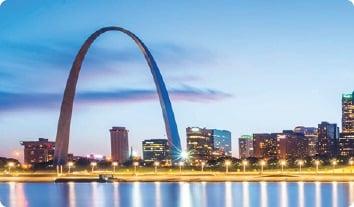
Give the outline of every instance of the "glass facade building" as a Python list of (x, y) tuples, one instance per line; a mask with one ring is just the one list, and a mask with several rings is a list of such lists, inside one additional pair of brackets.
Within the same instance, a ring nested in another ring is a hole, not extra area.
[(167, 139), (148, 139), (150, 140), (145, 140), (142, 142), (143, 154), (143, 158), (145, 162), (164, 161), (168, 161), (170, 158), (170, 151)]
[(239, 139), (239, 156), (240, 158), (244, 158), (253, 157), (254, 156), (253, 147), (253, 139), (251, 135), (242, 135)]
[(336, 124), (331, 124), (327, 122), (323, 122), (318, 125), (318, 153), (320, 156), (329, 157), (336, 157), (339, 153), (339, 129)]
[(350, 157), (354, 156), (354, 92), (350, 94), (343, 94), (342, 97), (342, 131), (340, 139), (340, 153), (342, 156), (346, 156)]
[(226, 130), (212, 129), (212, 146), (213, 150), (212, 154), (214, 158), (226, 156), (231, 156), (232, 154), (231, 134), (231, 132)]

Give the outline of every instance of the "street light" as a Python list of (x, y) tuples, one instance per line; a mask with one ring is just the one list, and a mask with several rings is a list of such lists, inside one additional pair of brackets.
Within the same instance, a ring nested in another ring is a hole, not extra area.
[(137, 162), (135, 162), (133, 163), (134, 167), (134, 174), (136, 175), (137, 170), (137, 166), (139, 166), (139, 163)]
[(157, 161), (154, 162), (155, 174), (157, 174), (157, 167), (161, 164)]
[(182, 174), (182, 167), (184, 164), (185, 163), (181, 161), (180, 160), (179, 165), (180, 174)]
[(335, 172), (335, 167), (337, 164), (337, 160), (333, 159), (335, 160), (332, 160), (333, 170), (333, 175)]
[(97, 163), (96, 162), (92, 162), (90, 163), (91, 167), (91, 171), (93, 174), (94, 170), (94, 169), (97, 165)]
[(11, 168), (15, 166), (15, 163), (13, 162), (8, 162), (7, 164), (9, 171), (9, 175), (11, 171)]
[(260, 161), (261, 170), (261, 174), (263, 174), (263, 170), (265, 165), (266, 165), (266, 162), (263, 160)]
[(201, 163), (201, 168), (202, 174), (204, 171), (204, 167), (206, 163), (203, 161)]
[(246, 171), (246, 166), (248, 165), (248, 161), (247, 160), (243, 160), (242, 162), (243, 168), (243, 173), (247, 172)]
[(74, 163), (72, 162), (68, 162), (67, 166), (68, 164), (68, 175), (69, 173), (70, 175), (71, 169), (74, 165)]
[(304, 163), (304, 161), (302, 160), (300, 160), (298, 161), (299, 169), (300, 174), (302, 171), (302, 167)]
[(320, 161), (319, 160), (315, 160), (316, 170), (316, 174), (318, 174), (319, 167)]
[(352, 159), (349, 160), (349, 164), (351, 167), (351, 173), (353, 173), (353, 168), (354, 160)]
[(115, 175), (116, 169), (117, 165), (118, 167), (118, 162), (112, 162), (113, 172)]
[(284, 171), (284, 167), (286, 164), (286, 160), (282, 160), (280, 161), (281, 169), (282, 174)]
[(226, 169), (226, 173), (228, 173), (229, 169), (228, 169), (231, 164), (231, 161), (230, 160), (226, 160), (225, 163)]

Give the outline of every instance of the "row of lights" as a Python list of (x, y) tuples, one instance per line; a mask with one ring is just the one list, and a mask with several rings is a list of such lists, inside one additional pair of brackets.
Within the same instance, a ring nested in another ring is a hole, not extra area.
[[(283, 172), (285, 167), (287, 163), (286, 160), (280, 160), (281, 171)], [(229, 166), (233, 163), (229, 160), (226, 160), (225, 163), (226, 168), (226, 172), (227, 174), (229, 170)], [(263, 169), (266, 164), (266, 160), (261, 160), (259, 163), (261, 167), (261, 173), (263, 173)], [(243, 170), (244, 174), (246, 171), (246, 166), (248, 165), (248, 161), (246, 160), (242, 160)], [(74, 162), (68, 162), (67, 164), (68, 168), (68, 172), (70, 173), (72, 168), (74, 167)], [(304, 160), (298, 160), (297, 164), (299, 165), (299, 169), (301, 173), (301, 171), (304, 164)], [(8, 162), (7, 165), (10, 174), (11, 168), (15, 167), (15, 163), (13, 162)], [(318, 170), (320, 163), (319, 159), (314, 161), (316, 168), (316, 173), (318, 173)], [(91, 169), (91, 171), (94, 172), (94, 168), (97, 166), (97, 162), (92, 162), (90, 163)], [(177, 164), (179, 165), (180, 173), (182, 172), (182, 166), (183, 168), (185, 162), (181, 161)], [(115, 173), (118, 162), (112, 162), (113, 172)], [(157, 173), (157, 168), (160, 164), (160, 162), (156, 161), (154, 163), (155, 173)], [(338, 163), (338, 161), (336, 160), (332, 160), (333, 172), (335, 168), (335, 167)], [(134, 169), (134, 173), (136, 173), (136, 169), (139, 165), (139, 162), (135, 162), (133, 163)], [(204, 170), (204, 168), (206, 164), (203, 160), (203, 162), (201, 162), (202, 173)], [(354, 160), (351, 159), (348, 164), (352, 167), (354, 164)]]

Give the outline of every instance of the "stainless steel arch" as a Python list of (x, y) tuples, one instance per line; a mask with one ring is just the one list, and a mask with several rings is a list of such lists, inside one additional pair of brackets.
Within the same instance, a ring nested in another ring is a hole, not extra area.
[(148, 49), (142, 41), (133, 33), (121, 27), (110, 26), (102, 28), (93, 33), (84, 43), (77, 54), (72, 66), (67, 82), (62, 101), (61, 109), (58, 124), (56, 139), (56, 146), (54, 158), (54, 164), (58, 165), (62, 165), (66, 163), (67, 159), (69, 140), (73, 103), (75, 95), (77, 83), (83, 60), (93, 42), (102, 34), (109, 31), (116, 31), (121, 32), (131, 37), (138, 46), (143, 54), (150, 68), (152, 74), (159, 98), (160, 105), (162, 110), (165, 127), (168, 139), (171, 149), (171, 155), (173, 160), (178, 160), (181, 149), (180, 139), (172, 107), (166, 87), (158, 67), (153, 57)]

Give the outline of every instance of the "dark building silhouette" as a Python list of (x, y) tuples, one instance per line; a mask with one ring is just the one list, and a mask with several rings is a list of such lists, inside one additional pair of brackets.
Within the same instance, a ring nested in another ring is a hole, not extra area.
[(270, 134), (264, 133), (262, 134), (253, 134), (253, 142), (254, 156), (258, 158), (277, 158), (278, 156), (278, 147), (277, 134), (275, 133)]
[(303, 158), (309, 155), (309, 141), (308, 139), (303, 133), (295, 132), (291, 130), (285, 130), (281, 133), (277, 135), (278, 149), (278, 159), (300, 158)]
[(143, 154), (143, 158), (145, 162), (162, 161), (166, 161), (170, 160), (170, 151), (167, 139), (148, 139), (150, 140), (145, 140), (142, 142)]
[(24, 146), (24, 160), (25, 164), (31, 164), (42, 163), (47, 162), (53, 160), (54, 153), (55, 147), (55, 142), (49, 140), (44, 138), (39, 138), (38, 141), (23, 141), (19, 143)]
[(111, 155), (112, 161), (116, 161), (120, 163), (122, 163), (128, 160), (129, 156), (129, 152), (128, 135), (128, 130), (124, 127), (112, 127), (112, 129), (110, 129), (111, 143)]
[(253, 137), (249, 135), (242, 135), (239, 139), (239, 157), (244, 159), (245, 158), (252, 157), (254, 156), (253, 143)]
[(350, 94), (343, 94), (342, 97), (342, 132), (341, 134), (339, 143), (340, 147), (340, 154), (344, 156), (348, 156), (349, 157), (354, 156), (354, 92)]
[(315, 127), (311, 127), (297, 126), (299, 127), (295, 127), (294, 132), (297, 133), (303, 134), (306, 137), (308, 141), (308, 152), (307, 156), (311, 156), (309, 157), (315, 156), (317, 155), (317, 151), (318, 135), (318, 129)]
[(318, 125), (318, 155), (326, 157), (336, 157), (339, 153), (339, 129), (336, 124), (331, 124), (327, 122), (323, 122)]

